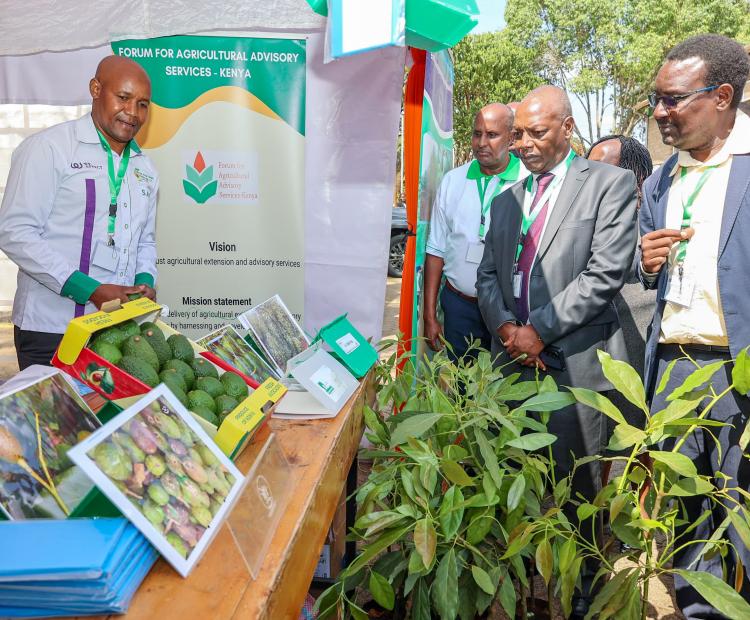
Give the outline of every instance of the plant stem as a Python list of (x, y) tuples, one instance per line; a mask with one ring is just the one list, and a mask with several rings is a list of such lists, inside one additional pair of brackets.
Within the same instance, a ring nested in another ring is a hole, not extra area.
[(644, 582), (643, 588), (643, 592), (641, 606), (641, 620), (647, 620), (648, 599), (649, 593), (649, 585), (650, 579), (647, 577)]
[(627, 477), (634, 459), (636, 458), (639, 448), (641, 444), (635, 444), (626, 462), (624, 469), (617, 491), (618, 495), (622, 493), (624, 489), (627, 482)]
[(22, 457), (19, 457), (15, 462), (38, 482), (42, 487), (50, 493), (63, 511), (67, 517), (71, 513), (54, 488), (50, 487), (48, 483), (40, 477)]
[(43, 454), (39, 418), (38, 412), (34, 411), (37, 441), (38, 457), (49, 486), (46, 487), (66, 515), (66, 516), (70, 514), (69, 510), (58, 493), (55, 486), (54, 481), (48, 470), (45, 459)]

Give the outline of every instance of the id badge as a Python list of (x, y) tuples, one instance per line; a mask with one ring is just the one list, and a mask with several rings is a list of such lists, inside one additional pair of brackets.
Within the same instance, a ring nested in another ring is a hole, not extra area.
[(515, 272), (512, 276), (512, 282), (513, 294), (516, 299), (520, 298), (522, 289), (523, 272)]
[(466, 257), (466, 261), (470, 263), (479, 264), (483, 256), (484, 250), (484, 244), (479, 242), (474, 243), (469, 243)]
[(671, 274), (668, 282), (665, 300), (676, 305), (687, 308), (691, 305), (695, 287), (695, 281), (691, 275), (685, 272), (680, 280), (676, 273)]
[(93, 253), (91, 261), (93, 265), (114, 273), (117, 269), (119, 257), (118, 252), (115, 246), (109, 246), (105, 243), (101, 241), (97, 241)]

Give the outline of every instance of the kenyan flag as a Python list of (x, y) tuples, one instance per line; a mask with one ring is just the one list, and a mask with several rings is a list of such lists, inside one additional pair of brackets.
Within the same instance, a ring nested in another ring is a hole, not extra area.
[(183, 180), (183, 187), (186, 195), (192, 198), (197, 204), (203, 204), (217, 193), (218, 181), (213, 180), (213, 166), (206, 167), (202, 154), (198, 151), (195, 158), (193, 166), (186, 165), (186, 172), (187, 178)]

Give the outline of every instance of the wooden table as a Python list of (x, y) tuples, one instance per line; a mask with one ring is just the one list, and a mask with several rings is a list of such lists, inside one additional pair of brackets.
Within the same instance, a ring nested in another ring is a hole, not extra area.
[(187, 579), (183, 579), (162, 559), (158, 560), (136, 594), (126, 617), (130, 619), (195, 620), (243, 619), (296, 620), (302, 608), (327, 533), (346, 481), (349, 468), (356, 455), (363, 430), (363, 405), (372, 400), (372, 380), (365, 379), (340, 413), (334, 419), (296, 422), (272, 419), (253, 444), (242, 453), (235, 464), (244, 472), (248, 471), (268, 435), (273, 432), (291, 467), (290, 485), (295, 489), (280, 521), (257, 579), (253, 580), (227, 527), (223, 526), (201, 560)]

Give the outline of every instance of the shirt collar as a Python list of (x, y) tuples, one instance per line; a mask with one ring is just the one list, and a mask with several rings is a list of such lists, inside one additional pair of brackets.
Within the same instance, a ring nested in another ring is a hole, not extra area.
[(486, 175), (481, 172), (479, 163), (476, 159), (472, 161), (467, 171), (466, 178), (474, 180), (495, 176), (499, 179), (505, 181), (514, 181), (518, 179), (520, 172), (520, 160), (511, 153), (509, 155), (509, 162), (505, 169), (500, 173), (496, 175)]
[[(75, 134), (78, 141), (89, 144), (99, 144), (100, 142), (98, 134), (91, 115), (90, 112), (76, 121), (75, 130)], [(142, 151), (134, 139), (130, 141), (131, 147), (131, 151), (133, 155), (140, 155)]]
[(690, 168), (693, 167), (697, 168), (702, 167), (717, 166), (726, 162), (732, 155), (750, 153), (750, 118), (743, 112), (738, 110), (733, 128), (724, 144), (720, 150), (710, 158), (704, 162), (695, 159), (690, 155), (689, 151), (679, 151), (675, 164), (670, 172), (670, 176), (675, 175), (679, 168), (684, 167)]
[[(569, 167), (566, 163), (568, 159), (574, 151), (570, 149), (563, 160), (562, 160), (554, 167), (550, 170), (548, 172), (554, 175), (555, 178), (559, 178), (561, 181), (566, 175)], [(538, 176), (543, 173), (531, 173), (534, 182), (536, 181)]]

